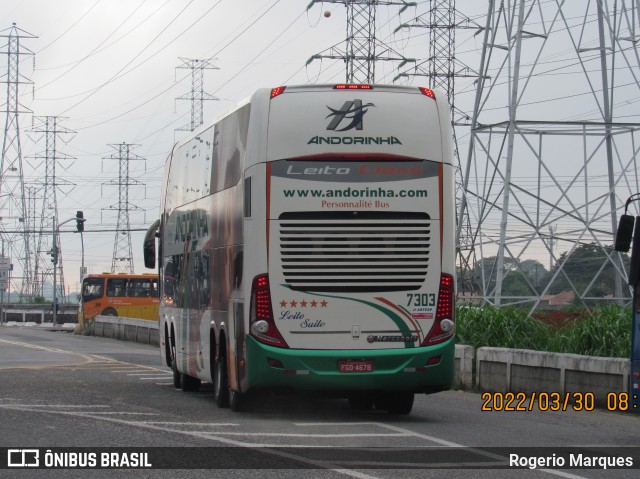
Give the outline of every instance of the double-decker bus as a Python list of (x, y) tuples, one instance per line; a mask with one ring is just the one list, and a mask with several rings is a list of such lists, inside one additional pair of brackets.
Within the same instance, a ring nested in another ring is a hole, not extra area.
[(159, 297), (158, 274), (149, 274), (101, 273), (87, 275), (82, 282), (82, 291), (79, 306), (79, 321), (81, 325), (85, 321), (94, 319), (97, 315), (126, 317), (153, 320), (158, 320)]
[[(352, 408), (375, 408), (399, 414), (411, 413), (415, 393), (432, 393), (451, 387), (454, 361), (455, 210), (452, 135), (447, 101), (442, 93), (424, 88), (375, 85), (308, 85), (263, 89), (214, 123), (203, 126), (175, 145), (166, 161), (160, 218), (149, 230), (144, 241), (145, 265), (154, 269), (158, 256), (161, 296), (159, 324), (162, 360), (173, 369), (175, 386), (187, 390), (197, 389), (202, 381), (213, 381), (217, 405), (240, 410), (249, 391), (266, 389), (320, 391), (348, 398)], [(157, 256), (155, 237), (160, 238)]]

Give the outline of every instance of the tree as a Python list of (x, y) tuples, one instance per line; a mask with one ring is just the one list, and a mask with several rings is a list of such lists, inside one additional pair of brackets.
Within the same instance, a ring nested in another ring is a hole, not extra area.
[[(528, 259), (520, 262), (512, 258), (505, 258), (504, 263), (505, 268), (501, 295), (509, 296), (536, 296), (539, 292), (538, 285), (541, 279), (546, 276), (547, 271), (539, 261)], [(471, 279), (473, 290), (479, 292), (484, 291), (491, 295), (496, 285), (497, 269), (497, 256), (491, 256), (478, 261), (472, 270)], [(483, 289), (483, 273), (484, 279), (485, 289)]]
[[(572, 283), (579, 296), (598, 297), (604, 297), (615, 294), (615, 277), (619, 274), (607, 254), (616, 262), (618, 253), (614, 252), (612, 247), (607, 247), (606, 250), (596, 243), (580, 244), (571, 252), (563, 252), (545, 279), (545, 283), (549, 283), (560, 267), (562, 269), (548, 289), (550, 294), (555, 294), (568, 290), (573, 290)], [(622, 258), (625, 265), (625, 270), (628, 270), (629, 258), (628, 254), (623, 254)]]

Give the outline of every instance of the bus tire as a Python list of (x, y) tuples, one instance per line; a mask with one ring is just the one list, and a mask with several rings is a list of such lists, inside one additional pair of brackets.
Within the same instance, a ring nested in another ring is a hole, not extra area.
[(232, 390), (233, 389), (229, 388), (228, 399), (230, 409), (235, 412), (239, 412), (245, 409), (246, 405), (246, 395), (240, 392)]
[(101, 315), (106, 316), (117, 316), (117, 311), (113, 308), (104, 308), (106, 309), (102, 311)]
[(228, 375), (226, 353), (226, 351), (223, 347), (220, 351), (220, 356), (216, 362), (216, 366), (214, 386), (214, 393), (215, 401), (218, 407), (223, 408), (229, 407), (229, 392)]
[(353, 410), (370, 410), (374, 407), (375, 397), (370, 394), (364, 393), (354, 393), (348, 396), (349, 407)]
[(201, 381), (200, 379), (186, 374), (182, 374), (181, 389), (186, 392), (194, 392), (199, 390), (201, 385)]
[(178, 371), (177, 364), (177, 360), (175, 354), (175, 348), (172, 348), (173, 351), (172, 356), (172, 362), (171, 360), (172, 365), (173, 379), (173, 384), (176, 389), (180, 389), (182, 385), (182, 374)]
[[(169, 360), (173, 375), (173, 384), (176, 389), (181, 388), (182, 384), (182, 376), (177, 367), (177, 362), (175, 340), (174, 341), (175, 335), (173, 334), (167, 338), (167, 343), (168, 347), (167, 350), (169, 353)], [(173, 332), (173, 326), (172, 328), (172, 334)]]
[(375, 401), (376, 409), (385, 410), (390, 414), (399, 415), (407, 415), (411, 413), (412, 408), (414, 401), (414, 393), (410, 392), (398, 392), (400, 393), (383, 394), (377, 397)]

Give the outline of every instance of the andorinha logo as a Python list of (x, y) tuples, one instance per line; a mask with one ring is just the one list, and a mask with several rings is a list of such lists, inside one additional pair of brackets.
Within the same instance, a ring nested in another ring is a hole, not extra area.
[[(363, 117), (368, 111), (368, 107), (375, 107), (374, 103), (368, 103), (362, 106), (362, 102), (359, 98), (352, 101), (346, 101), (340, 109), (335, 109), (328, 106), (326, 107), (332, 112), (325, 118), (332, 118), (326, 130), (339, 131), (346, 131), (351, 129), (362, 130), (363, 128)], [(351, 122), (341, 129), (336, 129), (345, 120), (351, 120)]]
[(359, 144), (364, 145), (369, 145), (373, 144), (380, 145), (402, 145), (401, 141), (396, 136), (382, 137), (349, 137), (327, 136), (314, 136), (309, 140), (307, 144), (315, 144), (319, 145), (323, 144), (336, 145), (355, 145)]
[[(337, 109), (327, 106), (331, 113), (325, 117), (331, 119), (326, 129), (327, 131), (344, 132), (350, 130), (363, 130), (363, 121), (364, 115), (368, 112), (370, 107), (375, 107), (374, 103), (367, 103), (363, 105), (362, 100), (358, 99), (344, 102), (341, 108)], [(307, 145), (402, 145), (401, 141), (396, 136), (314, 136), (308, 140)]]

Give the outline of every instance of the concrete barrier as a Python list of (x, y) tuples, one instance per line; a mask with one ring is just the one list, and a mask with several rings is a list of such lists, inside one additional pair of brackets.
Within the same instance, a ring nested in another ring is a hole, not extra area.
[(583, 356), (577, 355), (502, 348), (482, 347), (477, 350), (476, 357), (477, 388), (481, 391), (502, 392), (558, 392), (562, 394), (576, 392), (593, 393), (598, 406), (606, 405), (607, 393), (629, 392), (629, 360), (621, 358), (607, 358)]
[(155, 345), (159, 345), (159, 330), (157, 321), (131, 318), (104, 316), (97, 316), (93, 321), (89, 321), (85, 328), (85, 334), (89, 335), (136, 342), (146, 344)]
[(455, 362), (454, 385), (454, 389), (461, 389), (470, 390), (474, 388), (473, 373), (474, 350), (472, 346), (462, 345), (455, 345)]
[[(35, 324), (41, 325), (52, 324), (53, 318), (52, 304), (7, 304), (2, 307), (2, 322), (27, 326), (31, 326)], [(57, 324), (78, 324), (78, 309), (77, 305), (62, 304), (58, 306), (56, 318)]]

